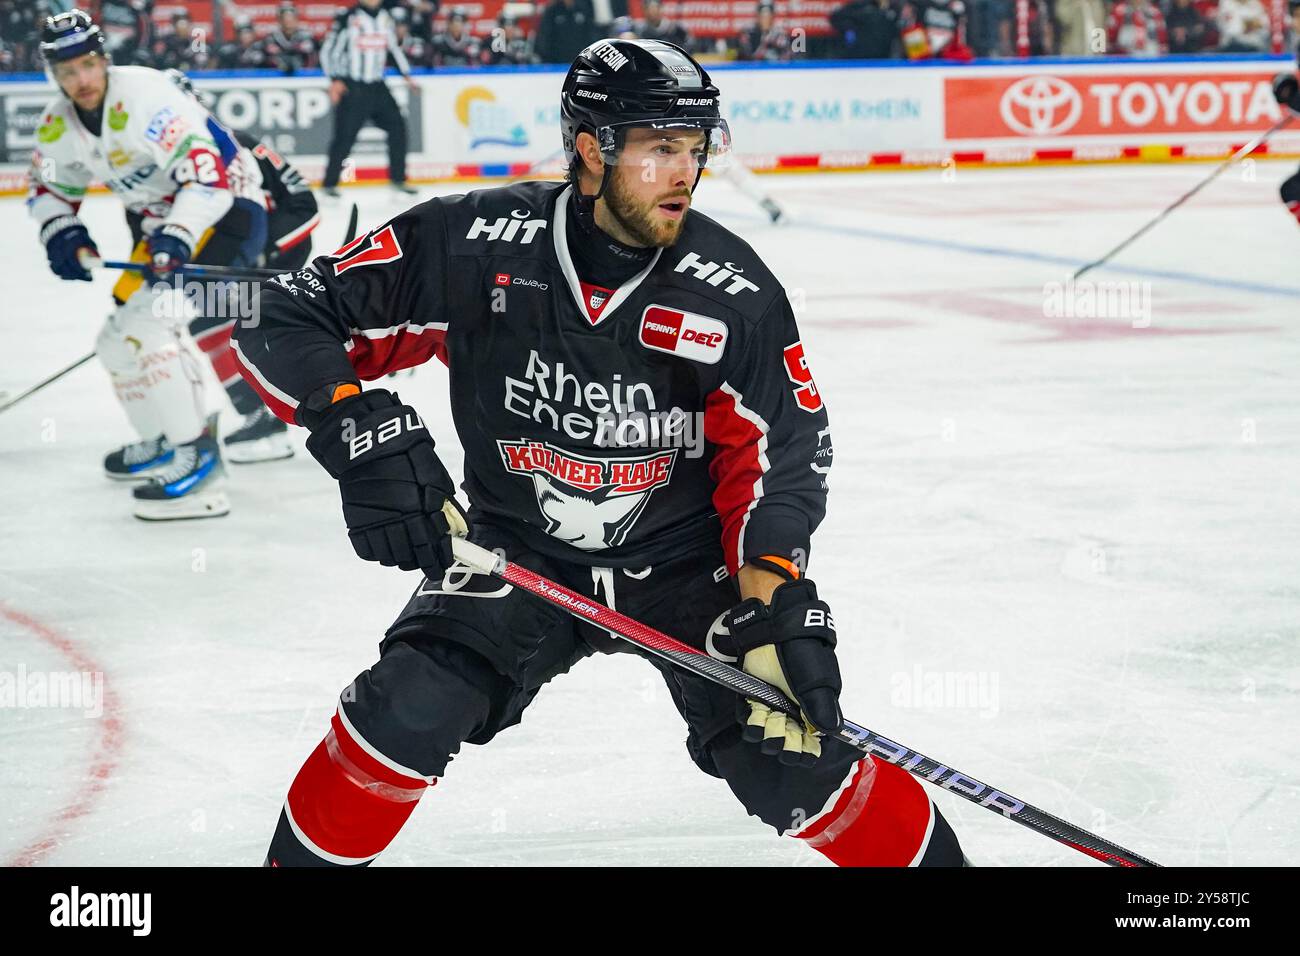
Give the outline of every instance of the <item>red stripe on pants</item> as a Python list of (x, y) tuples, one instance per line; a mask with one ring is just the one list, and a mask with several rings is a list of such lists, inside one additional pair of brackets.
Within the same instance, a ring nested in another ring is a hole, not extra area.
[(291, 785), (288, 797), (289, 810), (294, 822), (315, 847), (336, 856), (360, 861), (371, 858), (386, 848), (409, 817), (428, 784), (422, 779), (403, 774), (388, 767), (370, 755), (349, 734), (336, 712), (327, 735), (308, 758)]
[(224, 383), (241, 375), (230, 347), (233, 326), (233, 322), (227, 325), (199, 335), (195, 339), (196, 344), (204, 351), (216, 373), (219, 381)]
[(796, 835), (839, 866), (908, 866), (920, 853), (933, 817), (931, 802), (920, 782), (904, 769), (870, 756), (855, 764), (850, 782), (830, 810)]

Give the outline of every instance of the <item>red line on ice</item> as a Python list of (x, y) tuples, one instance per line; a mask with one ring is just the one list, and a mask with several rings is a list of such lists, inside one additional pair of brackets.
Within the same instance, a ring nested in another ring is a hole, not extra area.
[[(40, 863), (43, 857), (57, 846), (72, 822), (87, 814), (107, 787), (110, 778), (116, 769), (124, 741), (124, 730), (116, 697), (106, 679), (103, 685), (103, 713), (99, 719), (100, 737), (85, 778), (86, 784), (77, 788), (76, 795), (54, 815), (42, 834), (5, 862), (6, 866), (31, 866)], [(26, 614), (0, 602), (0, 616), (20, 627), (55, 649), (79, 672), (102, 673), (102, 669), (72, 640)]]

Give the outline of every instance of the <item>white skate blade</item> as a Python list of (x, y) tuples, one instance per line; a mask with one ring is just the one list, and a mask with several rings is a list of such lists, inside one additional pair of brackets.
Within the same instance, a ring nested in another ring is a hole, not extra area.
[(164, 465), (157, 468), (145, 469), (134, 473), (126, 474), (120, 474), (111, 472), (106, 469), (103, 470), (105, 477), (114, 481), (126, 483), (142, 483), (168, 466)]
[(216, 490), (206, 490), (185, 495), (179, 498), (163, 501), (135, 500), (134, 517), (147, 521), (161, 521), (199, 519), (223, 516), (230, 512), (230, 504), (224, 491)]
[(223, 457), (228, 463), (247, 464), (286, 459), (293, 456), (294, 450), (288, 434), (280, 433), (253, 440), (223, 445)]

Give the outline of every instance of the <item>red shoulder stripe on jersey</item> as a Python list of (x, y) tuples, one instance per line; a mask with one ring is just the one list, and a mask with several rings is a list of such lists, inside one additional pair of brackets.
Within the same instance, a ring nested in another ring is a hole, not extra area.
[(763, 475), (768, 469), (766, 457), (766, 423), (743, 403), (743, 397), (725, 384), (707, 396), (704, 423), (705, 439), (717, 447), (708, 471), (715, 484), (713, 502), (723, 524), (723, 546), (729, 572), (735, 574), (743, 563), (742, 544), (744, 525), (749, 513), (763, 493)]
[(348, 357), (359, 377), (365, 380), (374, 380), (388, 373), (422, 364), (432, 357), (438, 358), (445, 365), (449, 364), (445, 343), (447, 322), (434, 323), (421, 326), (404, 325), (386, 329), (354, 332), (348, 346)]

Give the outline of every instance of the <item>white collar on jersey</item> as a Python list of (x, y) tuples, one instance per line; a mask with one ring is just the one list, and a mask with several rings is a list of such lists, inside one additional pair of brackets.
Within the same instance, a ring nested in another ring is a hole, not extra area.
[[(557, 198), (554, 217), (551, 228), (555, 251), (561, 268), (580, 314), (586, 318), (589, 314), (584, 304), (585, 298), (567, 244), (567, 209), (573, 187), (570, 183)], [(629, 297), (654, 268), (663, 250), (658, 248), (644, 269), (620, 286), (602, 309), (595, 323), (591, 323), (591, 328), (601, 324)]]

